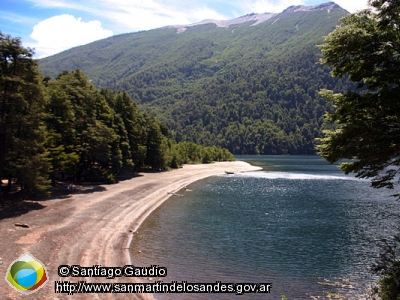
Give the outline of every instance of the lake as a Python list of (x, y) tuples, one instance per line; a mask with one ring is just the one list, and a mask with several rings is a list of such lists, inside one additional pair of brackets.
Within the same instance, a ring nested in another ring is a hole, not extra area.
[(382, 237), (389, 237), (395, 234), (399, 218), (399, 205), (386, 189), (371, 189), (369, 181), (357, 179), (353, 176), (345, 175), (338, 169), (338, 165), (331, 165), (317, 156), (236, 156), (240, 160), (264, 167), (261, 171), (215, 176), (196, 182), (187, 187), (190, 191), (180, 190), (181, 197), (172, 197), (151, 214), (141, 226), (132, 243), (132, 260), (135, 265), (142, 266), (158, 265), (168, 268), (168, 277), (161, 279), (165, 282), (180, 281), (208, 283), (223, 282), (272, 283), (271, 294), (246, 294), (238, 296), (231, 294), (155, 294), (156, 299), (211, 299), (271, 299), (280, 299), (282, 294), (291, 299), (309, 299), (313, 296), (325, 297), (327, 292), (336, 292), (356, 299), (376, 279), (369, 269), (380, 253), (378, 242)]

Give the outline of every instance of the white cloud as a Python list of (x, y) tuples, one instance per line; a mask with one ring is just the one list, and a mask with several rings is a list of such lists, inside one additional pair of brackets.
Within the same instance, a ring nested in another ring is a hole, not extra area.
[(97, 20), (93, 21), (85, 22), (80, 18), (76, 18), (72, 15), (64, 14), (49, 18), (40, 22), (33, 27), (33, 30), (30, 37), (37, 42), (26, 45), (32, 48), (35, 48), (36, 56), (39, 58), (45, 57), (65, 50), (77, 46), (89, 43), (93, 41), (105, 38), (114, 35), (112, 31), (102, 28), (101, 22)]
[(346, 0), (335, 0), (336, 5), (337, 4), (351, 13), (356, 13), (354, 12), (359, 11), (367, 8), (368, 6), (368, 0), (354, 0), (350, 1)]
[(108, 19), (115, 24), (120, 24), (122, 31), (132, 31), (153, 29), (169, 25), (191, 24), (206, 19), (227, 19), (227, 17), (203, 5), (199, 6), (190, 2), (150, 0), (139, 0), (135, 1), (127, 0), (100, 0), (99, 3), (107, 13), (102, 13), (102, 17)]
[(213, 10), (206, 7), (203, 8), (196, 9), (189, 11), (189, 17), (195, 22), (202, 21), (206, 19), (221, 20), (225, 20), (229, 18)]
[(106, 17), (118, 26), (122, 26), (123, 30), (129, 31), (146, 30), (165, 26), (174, 24), (176, 22), (180, 23), (182, 22), (186, 23), (189, 22), (187, 17), (185, 14), (178, 11), (157, 10), (149, 7), (138, 7), (130, 6), (120, 10), (110, 10)]
[(279, 13), (281, 12), (290, 6), (297, 5), (305, 5), (305, 2), (302, 0), (282, 0), (278, 1), (260, 0), (255, 0), (257, 1), (252, 0), (252, 1), (243, 2), (239, 4), (243, 9), (243, 10), (248, 11), (255, 13)]

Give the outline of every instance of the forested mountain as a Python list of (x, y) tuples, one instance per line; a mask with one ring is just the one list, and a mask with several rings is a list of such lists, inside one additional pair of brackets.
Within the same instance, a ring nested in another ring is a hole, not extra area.
[(116, 90), (125, 90), (140, 107), (167, 125), (176, 141), (191, 141), (206, 145), (215, 145), (227, 148), (234, 153), (285, 154), (304, 154), (314, 152), (313, 141), (328, 124), (323, 124), (323, 114), (330, 109), (328, 103), (317, 94), (323, 88), (339, 91), (349, 87), (347, 81), (332, 78), (328, 68), (319, 63), (320, 51), (316, 46), (338, 25), (339, 19), (348, 13), (332, 2), (315, 7), (292, 6), (279, 14), (248, 15), (230, 22), (207, 21), (189, 26), (173, 26), (149, 31), (119, 35), (66, 51), (40, 61), (40, 71), (46, 75), (55, 76), (64, 70), (81, 69), (99, 89), (104, 87)]

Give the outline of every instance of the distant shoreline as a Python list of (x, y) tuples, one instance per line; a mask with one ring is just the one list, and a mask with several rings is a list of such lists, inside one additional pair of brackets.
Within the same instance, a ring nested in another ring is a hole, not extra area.
[[(34, 207), (30, 212), (14, 217), (0, 220), (0, 232), (5, 233), (0, 248), (0, 256), (3, 263), (0, 268), (5, 272), (8, 265), (24, 253), (28, 252), (44, 263), (49, 275), (49, 283), (32, 295), (38, 299), (48, 299), (61, 298), (66, 295), (54, 293), (54, 282), (58, 280), (68, 280), (72, 282), (83, 280), (90, 282), (139, 282), (136, 278), (128, 278), (122, 277), (111, 280), (103, 278), (75, 278), (71, 277), (61, 278), (57, 275), (58, 265), (80, 265), (86, 267), (96, 265), (107, 267), (121, 267), (131, 263), (129, 248), (134, 234), (149, 214), (166, 200), (174, 193), (191, 183), (210, 176), (232, 172), (239, 172), (257, 170), (262, 169), (241, 161), (233, 162), (219, 162), (211, 164), (185, 165), (179, 169), (166, 172), (154, 173), (139, 173), (140, 176), (112, 185), (102, 185), (92, 192), (68, 195), (71, 197), (49, 200), (28, 202)], [(15, 291), (3, 280), (0, 284), (0, 288), (9, 299), (19, 298), (20, 294)], [(120, 294), (116, 299), (145, 299), (152, 298), (151, 294), (136, 295), (128, 294)], [(91, 299), (114, 299), (112, 294), (91, 294)], [(16, 227), (15, 223), (28, 224), (29, 228)], [(79, 298), (83, 296), (73, 295)]]

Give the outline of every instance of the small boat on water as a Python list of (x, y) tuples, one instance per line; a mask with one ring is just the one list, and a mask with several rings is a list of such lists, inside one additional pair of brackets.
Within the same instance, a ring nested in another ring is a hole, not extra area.
[(231, 175), (235, 173), (233, 172), (226, 171), (224, 172), (228, 175)]

